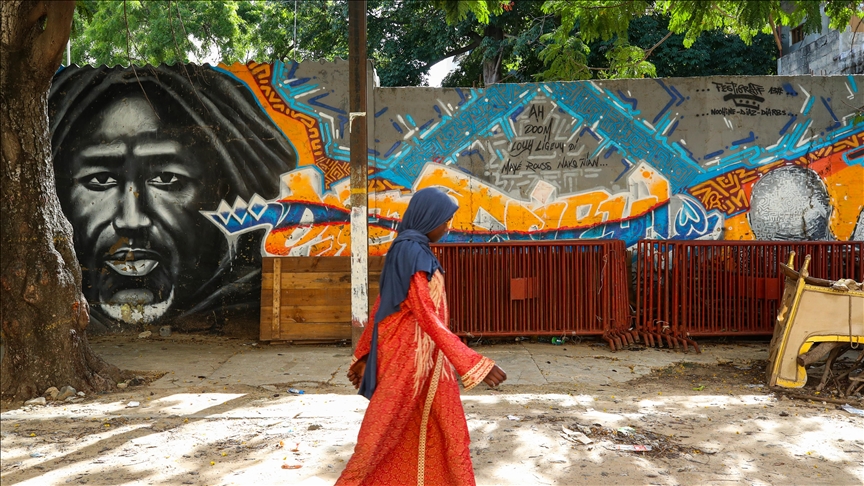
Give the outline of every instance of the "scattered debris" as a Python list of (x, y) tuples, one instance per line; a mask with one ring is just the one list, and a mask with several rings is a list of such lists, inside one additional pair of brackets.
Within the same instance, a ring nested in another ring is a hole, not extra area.
[[(600, 424), (594, 424), (590, 427), (579, 424), (573, 424), (568, 427), (561, 427), (564, 432), (561, 436), (572, 442), (579, 441), (578, 434), (583, 434), (588, 441), (599, 442), (600, 446), (612, 450), (638, 452), (643, 452), (652, 457), (676, 458), (683, 454), (701, 454), (702, 450), (678, 444), (672, 436), (667, 436), (640, 429), (638, 426), (626, 426), (618, 428), (605, 427)], [(588, 442), (580, 441), (587, 446)]]
[(44, 397), (38, 397), (25, 401), (24, 405), (45, 405), (46, 403), (46, 398)]
[(568, 440), (576, 442), (577, 441), (585, 445), (590, 444), (594, 441), (588, 437), (583, 433), (569, 429), (565, 426), (562, 426), (562, 430), (564, 433), (563, 437)]
[(152, 331), (144, 331), (138, 335), (139, 338), (144, 339), (150, 337), (152, 333), (150, 332)]
[(305, 394), (305, 391), (303, 390), (298, 389), (294, 388), (289, 388), (287, 391), (292, 394)]

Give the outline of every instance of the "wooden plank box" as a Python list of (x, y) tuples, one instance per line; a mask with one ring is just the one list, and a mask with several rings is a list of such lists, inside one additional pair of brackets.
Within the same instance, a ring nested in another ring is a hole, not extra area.
[[(262, 257), (262, 272), (260, 330), (260, 341), (314, 342), (351, 340), (351, 286), (350, 257)], [(380, 275), (385, 258), (370, 256), (368, 263), (369, 297), (369, 310), (377, 298)]]

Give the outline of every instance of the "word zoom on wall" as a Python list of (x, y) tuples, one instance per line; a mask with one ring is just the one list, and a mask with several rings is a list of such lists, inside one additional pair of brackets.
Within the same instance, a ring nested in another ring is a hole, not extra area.
[[(460, 205), (444, 243), (615, 238), (632, 247), (642, 239), (821, 240), (864, 239), (864, 124), (853, 124), (861, 98), (862, 76), (810, 77), (776, 77), (652, 79), (497, 85), (481, 89), (375, 88), (369, 110), (369, 248), (374, 255), (384, 255), (413, 192), (430, 185), (446, 190)], [(57, 194), (75, 230), (75, 246), (84, 271), (85, 292), (93, 308), (92, 330), (114, 331), (170, 323), (183, 330), (221, 329), (227, 321), (251, 317), (256, 323), (261, 303), (262, 257), (343, 257), (350, 254), (347, 62), (320, 62), (119, 68), (68, 67), (58, 71), (49, 97)]]

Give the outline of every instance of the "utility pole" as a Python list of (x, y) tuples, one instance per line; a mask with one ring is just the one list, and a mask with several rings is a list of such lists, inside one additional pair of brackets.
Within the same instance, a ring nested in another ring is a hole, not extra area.
[(367, 63), (366, 0), (353, 0), (348, 2), (349, 18), (349, 93), (350, 169), (350, 187), (351, 281), (352, 337), (352, 349), (356, 348), (359, 338), (367, 324), (369, 314), (368, 303), (368, 187), (367, 179), (368, 169), (367, 153), (368, 149), (366, 108), (367, 110)]

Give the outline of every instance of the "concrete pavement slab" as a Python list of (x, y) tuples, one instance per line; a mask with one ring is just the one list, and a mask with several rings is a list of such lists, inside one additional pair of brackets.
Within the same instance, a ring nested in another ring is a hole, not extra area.
[[(166, 372), (165, 376), (150, 385), (156, 388), (177, 388), (193, 385), (216, 385), (241, 384), (253, 386), (272, 385), (312, 389), (323, 386), (342, 388), (347, 393), (354, 392), (346, 376), (351, 357), (351, 348), (332, 346), (275, 346), (247, 341), (209, 336), (180, 335), (142, 339), (127, 335), (95, 338), (92, 343), (94, 350), (109, 362), (123, 369)], [(570, 342), (563, 345), (523, 342), (488, 345), (473, 347), (476, 351), (493, 359), (508, 373), (508, 386), (558, 384), (572, 384), (575, 391), (585, 387), (595, 387), (624, 382), (647, 375), (653, 370), (681, 362), (709, 364), (734, 363), (744, 366), (753, 361), (767, 359), (767, 343), (702, 343), (702, 353), (639, 347), (612, 352), (602, 343), (591, 341), (582, 343)]]
[(545, 385), (547, 381), (535, 362), (529, 350), (521, 345), (508, 345), (504, 346), (495, 346), (479, 347), (474, 350), (493, 360), (507, 373), (507, 379), (505, 383), (508, 385)]
[(178, 388), (201, 382), (202, 378), (209, 375), (243, 347), (239, 341), (227, 339), (218, 340), (197, 338), (192, 335), (176, 335), (169, 337), (159, 337), (139, 338), (135, 335), (115, 335), (91, 338), (91, 346), (96, 353), (108, 362), (124, 370), (159, 372), (167, 372), (164, 376), (150, 385), (156, 388)]
[(215, 380), (225, 380), (231, 383), (241, 383), (254, 386), (269, 384), (274, 385), (287, 384), (294, 387), (327, 385), (332, 384), (350, 385), (347, 378), (338, 376), (346, 373), (339, 373), (350, 361), (351, 348), (292, 346), (260, 346), (255, 349), (233, 355), (210, 375)]

